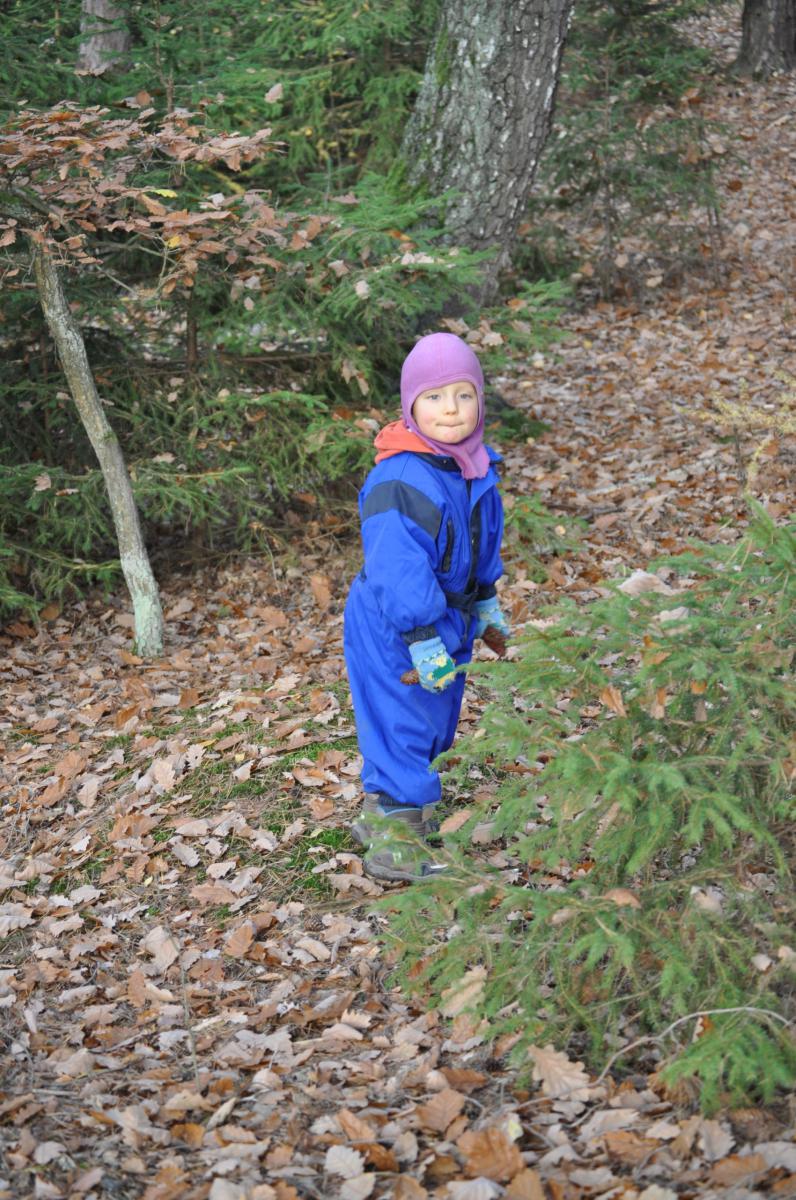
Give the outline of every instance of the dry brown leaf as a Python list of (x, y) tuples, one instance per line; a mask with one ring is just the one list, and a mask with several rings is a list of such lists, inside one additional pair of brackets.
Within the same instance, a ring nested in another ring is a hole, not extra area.
[(452, 1089), (446, 1088), (433, 1097), (428, 1103), (417, 1106), (416, 1113), (419, 1119), (424, 1126), (435, 1131), (443, 1133), (462, 1110), (465, 1102), (465, 1097)]
[(714, 1162), (727, 1156), (735, 1143), (735, 1137), (724, 1129), (718, 1121), (704, 1119), (701, 1124), (699, 1135), (699, 1143), (708, 1162)]
[(150, 773), (154, 781), (166, 791), (170, 791), (174, 788), (177, 776), (174, 765), (169, 759), (157, 759), (151, 764)]
[(488, 1081), (488, 1076), (481, 1072), (471, 1068), (443, 1067), (438, 1070), (449, 1086), (453, 1089), (468, 1094), (484, 1086)]
[(627, 714), (621, 693), (618, 688), (613, 685), (608, 685), (600, 692), (599, 697), (601, 702), (619, 716), (626, 718)]
[(444, 835), (456, 832), (468, 821), (472, 813), (472, 808), (464, 808), (456, 811), (441, 822), (439, 832)]
[(173, 840), (169, 847), (172, 854), (184, 865), (190, 867), (197, 866), (201, 860), (199, 855), (195, 849), (179, 840)]
[(314, 820), (319, 821), (324, 820), (335, 815), (335, 802), (329, 797), (324, 797), (312, 796), (309, 801), (309, 809)]
[(765, 1159), (761, 1154), (754, 1152), (748, 1155), (735, 1154), (716, 1162), (711, 1169), (710, 1177), (712, 1181), (718, 1184), (730, 1187), (767, 1172), (768, 1166)]
[(255, 930), (251, 921), (247, 920), (229, 932), (224, 941), (224, 952), (229, 956), (235, 958), (242, 958), (250, 948), (254, 940)]
[(523, 1170), (524, 1162), (517, 1145), (500, 1128), (490, 1127), (485, 1129), (468, 1131), (458, 1138), (456, 1144), (464, 1156), (466, 1173), (473, 1177), (483, 1177), (500, 1182), (506, 1182)]
[(475, 1007), (483, 994), (487, 975), (486, 968), (480, 964), (468, 970), (461, 979), (442, 992), (442, 1003), (439, 1010), (442, 1015), (448, 1017), (455, 1017), (465, 1010)]
[(651, 1142), (631, 1130), (617, 1130), (615, 1131), (607, 1131), (603, 1136), (603, 1143), (610, 1157), (615, 1158), (624, 1163), (631, 1165), (635, 1165), (647, 1159), (652, 1148)]
[(582, 1101), (590, 1099), (591, 1093), (589, 1080), (582, 1063), (569, 1061), (568, 1057), (549, 1044), (544, 1047), (529, 1046), (529, 1053), (534, 1062), (533, 1079), (542, 1084), (542, 1090), (544, 1094), (553, 1098), (563, 1098)]
[(331, 952), (328, 947), (316, 939), (306, 936), (299, 939), (296, 943), (296, 947), (303, 950), (309, 954), (317, 961), (328, 961), (331, 957)]
[(128, 981), (127, 994), (128, 1001), (136, 1008), (141, 1008), (148, 1002), (147, 997), (147, 980), (140, 968), (135, 968), (131, 974)]
[(400, 1165), (394, 1150), (372, 1141), (368, 1142), (359, 1141), (355, 1143), (354, 1148), (360, 1151), (365, 1157), (367, 1164), (374, 1167), (376, 1171), (395, 1173), (400, 1171)]
[(331, 585), (328, 576), (321, 574), (313, 574), (310, 578), (310, 585), (317, 605), (324, 611), (328, 608), (331, 601)]
[(607, 1109), (596, 1112), (585, 1122), (580, 1131), (580, 1135), (584, 1141), (589, 1141), (611, 1130), (624, 1129), (636, 1123), (639, 1117), (638, 1111), (634, 1109), (624, 1108)]
[(641, 904), (638, 898), (631, 890), (624, 888), (614, 888), (609, 890), (604, 894), (603, 898), (611, 901), (618, 907), (629, 907), (637, 909), (641, 908)]
[(152, 965), (158, 973), (163, 973), (170, 967), (179, 955), (179, 947), (173, 936), (162, 926), (156, 926), (141, 940), (141, 949), (152, 956), (153, 961)]
[(540, 1177), (536, 1170), (527, 1168), (514, 1177), (507, 1187), (505, 1194), (507, 1200), (546, 1200)]
[(351, 1141), (357, 1141), (372, 1142), (376, 1140), (376, 1132), (372, 1126), (349, 1110), (344, 1108), (337, 1113), (337, 1120), (342, 1130)]
[(194, 1122), (187, 1122), (185, 1123), (178, 1123), (171, 1126), (170, 1130), (172, 1137), (184, 1142), (194, 1149), (199, 1149), (202, 1145), (205, 1134), (205, 1126)]
[(362, 1041), (364, 1036), (363, 1033), (349, 1025), (338, 1021), (324, 1032), (324, 1038), (346, 1041)]
[(419, 1182), (412, 1177), (404, 1173), (400, 1175), (396, 1183), (393, 1193), (393, 1200), (427, 1200), (429, 1193)]
[(0, 937), (4, 937), (15, 930), (32, 924), (34, 920), (32, 913), (21, 903), (12, 902), (0, 905)]
[(103, 782), (102, 776), (94, 774), (83, 775), (81, 784), (77, 792), (77, 800), (83, 808), (89, 810), (93, 808)]

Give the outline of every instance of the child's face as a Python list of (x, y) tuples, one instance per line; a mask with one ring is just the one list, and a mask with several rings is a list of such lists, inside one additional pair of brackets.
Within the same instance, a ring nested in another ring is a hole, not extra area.
[(467, 438), (476, 428), (479, 418), (479, 407), (477, 394), (473, 385), (465, 381), (459, 381), (421, 392), (413, 403), (412, 416), (421, 434), (441, 443), (456, 444)]

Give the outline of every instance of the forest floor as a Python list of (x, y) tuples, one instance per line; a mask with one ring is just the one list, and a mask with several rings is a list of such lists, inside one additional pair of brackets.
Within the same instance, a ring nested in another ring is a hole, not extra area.
[[(4, 1077), (0, 1085), (1, 1197), (122, 1197), (263, 1200), (315, 1197), (476, 1200), (593, 1197), (653, 1200), (796, 1195), (794, 1114), (786, 1109), (731, 1109), (707, 1121), (645, 1074), (605, 1081), (576, 1106), (523, 1086), (465, 1013), (451, 1021), (415, 1006), (391, 985), (370, 900), (382, 890), (366, 877), (346, 827), (358, 803), (358, 761), (341, 654), (342, 606), (359, 551), (354, 541), (333, 545), (310, 523), (283, 555), (165, 579), (167, 652), (148, 663), (131, 653), (131, 621), (124, 593), (45, 613), (39, 629), (19, 620), (3, 630), (1, 727), (6, 746), (0, 850), (0, 933), (5, 934), (0, 974)], [(602, 581), (682, 546), (689, 537), (732, 540), (744, 519), (742, 463), (756, 439), (738, 445), (700, 412), (715, 393), (736, 399), (741, 378), (761, 412), (785, 389), (778, 372), (796, 373), (793, 291), (796, 242), (796, 77), (757, 84), (717, 76), (703, 106), (727, 128), (720, 180), (724, 237), (716, 272), (658, 288), (643, 302), (579, 304), (563, 318), (569, 337), (549, 354), (514, 364), (491, 386), (549, 428), (533, 443), (507, 447), (504, 474), (506, 500), (537, 492), (551, 509), (586, 522), (581, 549), (550, 563), (546, 582), (529, 579), (518, 543), (510, 543), (503, 597), (516, 629), (561, 593), (587, 602)], [(764, 454), (755, 490), (777, 516), (793, 505), (794, 448), (780, 440)], [(698, 26), (724, 63), (733, 56), (739, 12), (728, 7)], [(473, 729), (489, 687), (483, 677), (469, 688), (461, 729)]]

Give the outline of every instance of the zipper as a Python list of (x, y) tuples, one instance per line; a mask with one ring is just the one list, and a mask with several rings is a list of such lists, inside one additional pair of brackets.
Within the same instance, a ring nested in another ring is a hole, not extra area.
[(450, 569), (452, 560), (454, 545), (454, 523), (452, 518), (449, 518), (446, 526), (446, 546), (440, 566), (441, 573), (447, 573)]

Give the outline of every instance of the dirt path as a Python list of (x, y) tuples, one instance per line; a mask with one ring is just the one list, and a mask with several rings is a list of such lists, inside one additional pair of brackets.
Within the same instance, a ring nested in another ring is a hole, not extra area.
[[(796, 1194), (796, 1154), (775, 1114), (742, 1109), (715, 1121), (699, 1121), (640, 1076), (594, 1090), (587, 1104), (557, 1105), (516, 1087), (499, 1054), (464, 1015), (450, 1023), (414, 1008), (388, 986), (366, 901), (380, 890), (365, 877), (344, 829), (357, 800), (357, 761), (341, 655), (342, 598), (356, 552), (303, 541), (292, 562), (260, 562), (166, 584), (169, 655), (150, 665), (132, 656), (125, 596), (87, 602), (34, 628), (16, 621), (3, 634), (1, 729), (6, 742), (0, 855), (4, 1061), (0, 1197), (189, 1197), (231, 1200), (330, 1196), (530, 1200), (596, 1196), (666, 1200), (675, 1194), (729, 1198)], [(742, 159), (722, 162), (725, 280), (718, 286), (691, 279), (678, 291), (659, 291), (643, 312), (603, 303), (566, 317), (570, 338), (554, 354), (516, 367), (496, 386), (551, 427), (535, 445), (510, 448), (506, 456), (506, 494), (540, 493), (551, 508), (589, 521), (583, 551), (555, 565), (546, 584), (533, 583), (515, 557), (505, 592), (516, 625), (561, 590), (588, 599), (601, 579), (682, 545), (686, 537), (733, 538), (728, 522), (742, 513), (737, 450), (694, 414), (715, 392), (736, 397), (741, 378), (763, 408), (783, 390), (777, 372), (796, 374), (794, 305), (796, 78), (767, 84), (721, 83), (705, 106), (728, 127), (726, 142)], [(777, 514), (793, 506), (794, 450), (782, 441), (763, 460), (757, 491)], [(725, 8), (695, 30), (730, 59), (738, 11)], [(464, 725), (476, 718), (481, 699), (474, 689)]]

